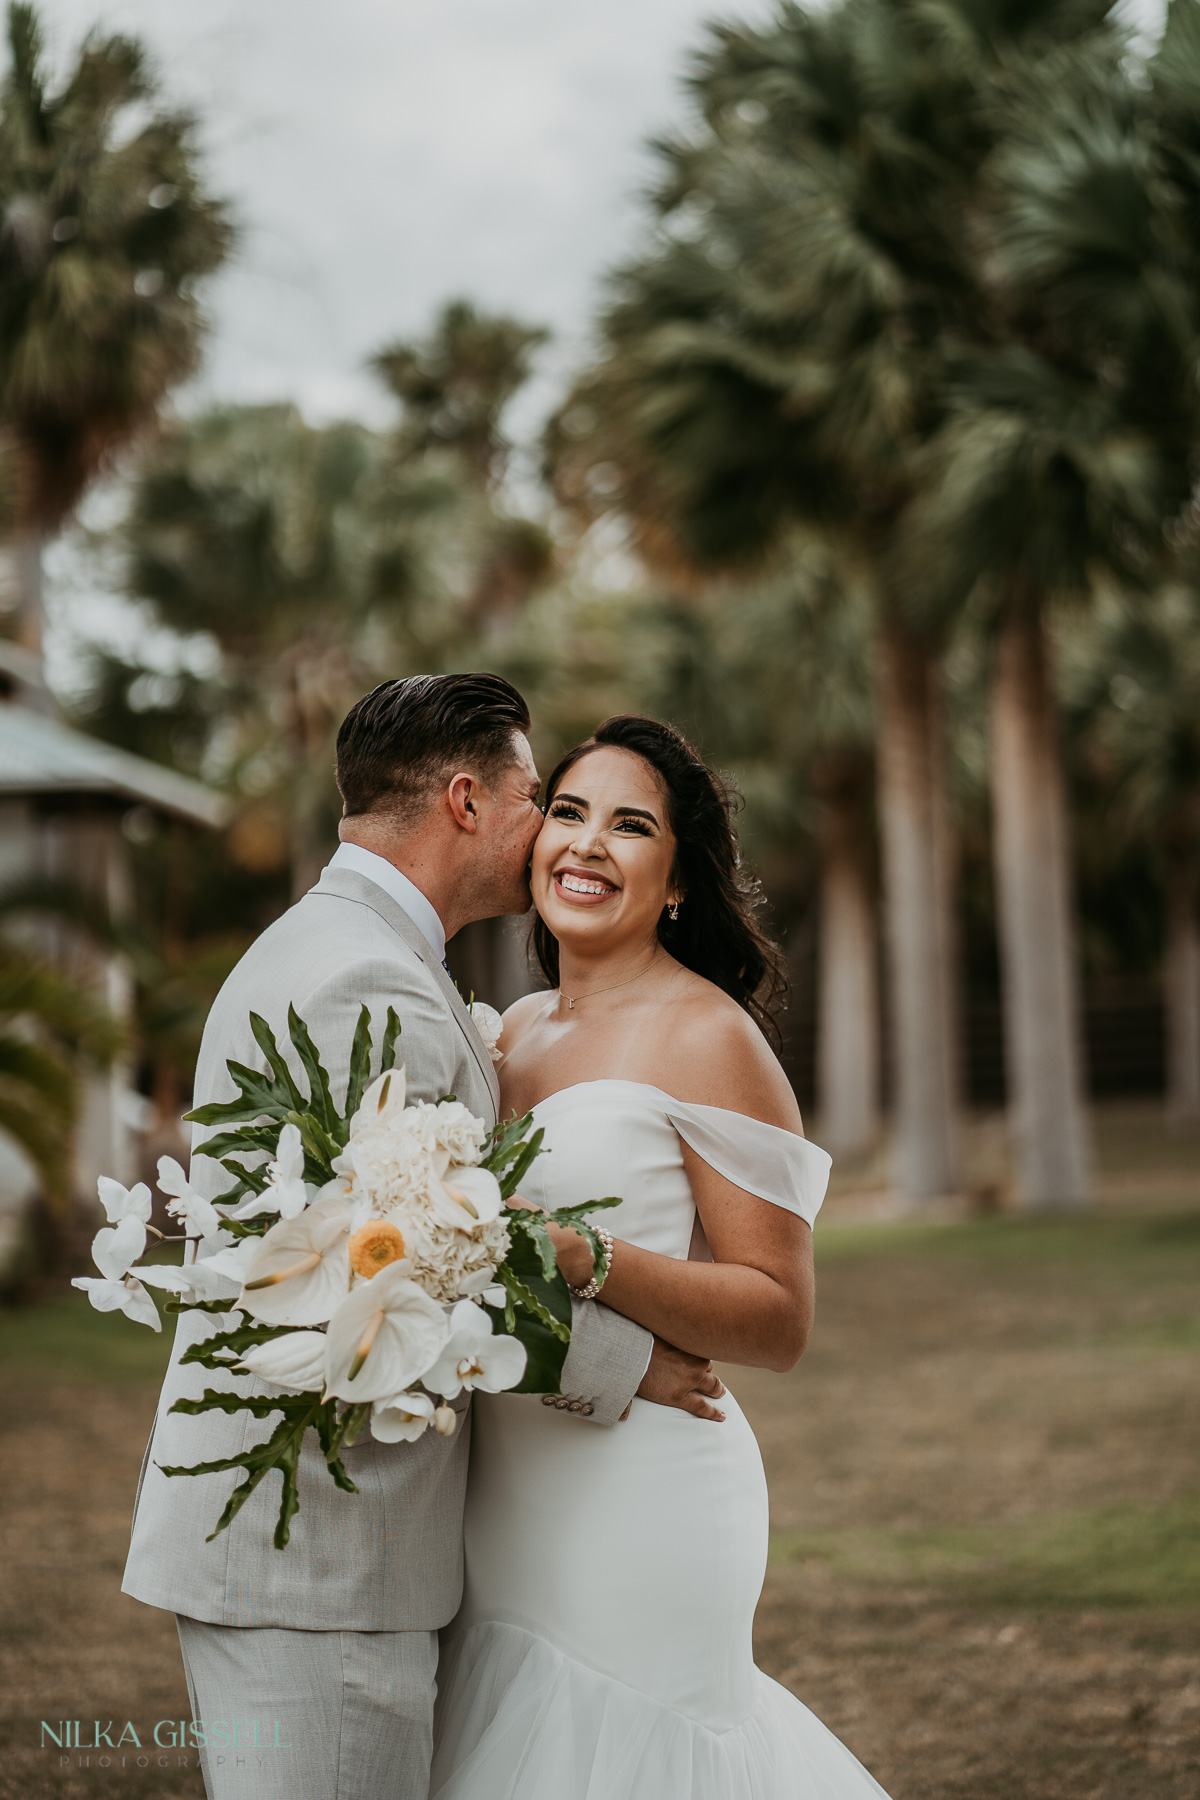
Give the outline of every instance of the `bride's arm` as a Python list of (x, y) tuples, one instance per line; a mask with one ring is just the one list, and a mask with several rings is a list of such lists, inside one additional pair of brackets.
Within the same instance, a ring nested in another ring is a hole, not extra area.
[[(713, 1262), (692, 1262), (666, 1257), (618, 1240), (601, 1297), (604, 1303), (682, 1350), (718, 1360), (785, 1371), (794, 1366), (806, 1347), (813, 1320), (815, 1290), (810, 1226), (791, 1212), (738, 1188), (684, 1144), (684, 1164)], [(716, 1014), (706, 1007), (687, 1030), (676, 1015), (666, 1067), (687, 1071), (686, 1100), (723, 1107), (793, 1131), (801, 1130), (799, 1111), (784, 1074), (753, 1023), (723, 1001)], [(560, 1264), (569, 1283), (582, 1286), (590, 1277), (590, 1251), (576, 1233), (556, 1233)]]
[[(737, 1188), (684, 1145), (684, 1163), (714, 1262), (685, 1261), (663, 1256), (617, 1239), (601, 1301), (682, 1350), (717, 1360), (784, 1371), (793, 1367), (804, 1351), (812, 1326), (815, 1294), (810, 1226), (792, 1213)], [(562, 1233), (558, 1261), (571, 1285), (585, 1284), (590, 1275), (590, 1251), (574, 1233)]]

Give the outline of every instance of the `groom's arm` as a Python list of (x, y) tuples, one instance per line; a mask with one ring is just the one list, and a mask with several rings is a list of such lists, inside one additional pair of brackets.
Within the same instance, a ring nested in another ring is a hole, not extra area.
[(614, 1311), (593, 1301), (573, 1299), (572, 1335), (561, 1376), (560, 1393), (543, 1395), (543, 1403), (603, 1425), (613, 1425), (625, 1415), (646, 1373), (654, 1345), (652, 1334)]

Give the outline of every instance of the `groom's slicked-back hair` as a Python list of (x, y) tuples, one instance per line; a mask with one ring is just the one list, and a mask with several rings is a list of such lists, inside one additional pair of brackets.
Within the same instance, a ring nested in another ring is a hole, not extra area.
[(524, 699), (508, 681), (489, 672), (413, 676), (384, 682), (358, 701), (346, 716), (338, 733), (336, 772), (346, 818), (367, 814), (388, 814), (402, 830), (418, 825), (441, 788), (457, 772), (464, 769), (489, 784), (516, 760), (513, 737), (530, 729), (530, 715)]

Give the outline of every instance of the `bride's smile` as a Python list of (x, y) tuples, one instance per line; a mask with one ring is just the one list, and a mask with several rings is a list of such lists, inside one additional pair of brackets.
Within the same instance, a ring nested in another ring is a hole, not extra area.
[(580, 759), (548, 802), (545, 823), (532, 852), (531, 881), (535, 906), (561, 945), (565, 966), (587, 979), (599, 966), (642, 953), (655, 961), (657, 926), (665, 908), (682, 899), (674, 875), (677, 842), (669, 825), (660, 777), (643, 758), (618, 747), (603, 747)]

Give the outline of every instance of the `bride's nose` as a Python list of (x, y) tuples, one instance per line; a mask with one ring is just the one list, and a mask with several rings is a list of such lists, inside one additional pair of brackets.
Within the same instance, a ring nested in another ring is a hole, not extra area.
[(572, 838), (571, 847), (573, 852), (582, 857), (602, 855), (604, 853), (601, 841), (602, 831), (597, 823), (582, 821)]

